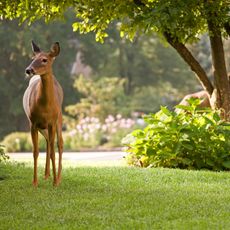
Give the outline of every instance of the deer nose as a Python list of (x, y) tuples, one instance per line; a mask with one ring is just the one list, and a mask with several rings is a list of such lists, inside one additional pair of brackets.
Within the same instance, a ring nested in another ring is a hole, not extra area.
[(25, 71), (26, 74), (30, 76), (30, 75), (34, 75), (35, 73), (33, 69), (34, 68), (27, 68)]

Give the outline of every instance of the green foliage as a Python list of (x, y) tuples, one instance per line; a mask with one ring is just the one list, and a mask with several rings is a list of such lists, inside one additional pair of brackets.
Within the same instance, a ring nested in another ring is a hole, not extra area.
[[(130, 132), (134, 129), (135, 121), (129, 118), (124, 118), (120, 115), (115, 116), (109, 115), (105, 120), (101, 121), (97, 118), (93, 117), (86, 117), (80, 120), (76, 124), (76, 120), (67, 123), (67, 129), (64, 133), (63, 131), (64, 149), (66, 151), (76, 151), (76, 150), (102, 147), (106, 148), (117, 147), (121, 147), (121, 139)], [(7, 152), (32, 152), (33, 147), (32, 144), (30, 133), (24, 132), (15, 132), (8, 135), (3, 139), (2, 143), (5, 147)], [(46, 151), (46, 142), (44, 137), (39, 134), (39, 147), (40, 151)]]
[(9, 152), (13, 152), (28, 151), (32, 151), (32, 145), (29, 134), (27, 133), (15, 132), (10, 134), (5, 137), (2, 143), (6, 146), (6, 151)]
[(175, 104), (176, 101), (178, 101), (178, 93), (179, 95), (178, 89), (171, 87), (173, 86), (169, 83), (165, 82), (161, 84), (156, 85), (158, 86), (150, 86), (136, 87), (132, 95), (131, 94), (130, 105), (132, 111), (138, 111), (146, 113), (152, 113), (158, 111), (161, 105), (170, 105)]
[(127, 146), (127, 152), (129, 153), (128, 162), (135, 165), (139, 165), (145, 167), (149, 166), (158, 167), (164, 167), (190, 169), (230, 170), (230, 124), (222, 121), (219, 116), (218, 112), (209, 110), (200, 111), (197, 107), (200, 102), (198, 99), (189, 99), (189, 106), (177, 106), (177, 108), (181, 109), (180, 113), (171, 112), (165, 107), (161, 107), (161, 110), (155, 114), (145, 116), (145, 122), (149, 125), (143, 130), (136, 130), (123, 139), (123, 144)]
[(98, 77), (104, 76), (109, 77), (118, 76), (125, 79), (125, 92), (130, 95), (135, 91), (136, 87), (148, 86), (159, 87), (158, 85), (163, 81), (167, 81), (175, 88), (183, 88), (184, 93), (188, 91), (186, 88), (192, 90), (197, 83), (193, 77), (193, 74), (183, 61), (171, 47), (165, 47), (156, 35), (149, 36), (145, 35), (138, 36), (133, 43), (123, 38), (120, 38), (115, 25), (113, 24), (108, 31), (109, 38), (105, 40), (104, 44), (96, 43), (93, 38), (93, 34), (81, 35), (79, 38), (81, 45), (80, 49), (83, 55), (82, 59), (84, 63), (92, 67), (94, 75)]
[[(29, 133), (23, 132), (15, 132), (8, 135), (3, 139), (2, 143), (5, 147), (6, 148), (6, 152), (31, 152), (32, 150), (32, 143), (31, 138)], [(39, 136), (39, 146), (41, 151), (44, 151), (46, 147), (46, 142), (44, 138), (40, 134)]]
[[(105, 44), (96, 43), (93, 34), (81, 35), (72, 32), (71, 24), (75, 17), (71, 10), (65, 16), (65, 21), (56, 21), (45, 24), (43, 20), (38, 21), (29, 26), (25, 24), (18, 26), (18, 20), (2, 20), (0, 23), (0, 35), (1, 51), (3, 55), (0, 56), (0, 85), (2, 85), (0, 92), (0, 111), (1, 115), (0, 122), (0, 139), (9, 133), (16, 131), (25, 131), (29, 130), (28, 123), (22, 105), (22, 96), (28, 83), (28, 79), (24, 80), (24, 72), (26, 67), (31, 61), (32, 52), (30, 43), (33, 38), (43, 50), (48, 50), (54, 41), (59, 41), (61, 46), (61, 52), (54, 62), (53, 70), (55, 75), (63, 87), (64, 93), (64, 106), (78, 102), (80, 97), (79, 92), (73, 88), (74, 77), (70, 77), (71, 68), (77, 52), (82, 52), (82, 62), (92, 68), (93, 78), (101, 78), (101, 76), (112, 77), (116, 76), (125, 80), (124, 86), (126, 94), (129, 94), (131, 99), (135, 97), (137, 87), (149, 86), (158, 87), (158, 83), (162, 81), (166, 81), (170, 82), (173, 88), (184, 88), (178, 92), (182, 95), (186, 93), (186, 88), (193, 89), (196, 82), (189, 70), (178, 57), (172, 59), (171, 56), (176, 54), (174, 50), (167, 48), (162, 45), (157, 37), (144, 35), (136, 39), (134, 43), (120, 38), (115, 25), (108, 30), (109, 38), (105, 40)], [(129, 98), (125, 98), (126, 105), (121, 105), (122, 108), (127, 108)], [(139, 102), (143, 105), (143, 101), (138, 102), (136, 97), (135, 106), (140, 108)], [(155, 94), (151, 98), (159, 96)]]
[[(120, 112), (122, 113), (121, 108), (125, 108), (126, 108), (126, 104), (124, 88), (124, 83), (125, 83), (124, 79), (114, 78), (107, 78), (103, 77), (93, 81), (92, 79), (87, 79), (81, 76), (76, 79), (74, 86), (83, 96), (80, 101), (80, 102), (74, 105), (66, 106), (66, 110), (71, 116), (79, 118), (83, 118), (87, 116), (91, 117), (95, 116), (100, 118), (102, 120), (106, 118), (110, 114), (114, 115)], [(125, 109), (124, 109), (123, 113), (125, 113)]]
[(0, 163), (3, 162), (4, 162), (9, 159), (9, 155), (8, 157), (5, 153), (5, 149), (3, 145), (0, 145)]
[(68, 8), (72, 7), (78, 20), (73, 23), (73, 29), (78, 30), (82, 33), (88, 33), (92, 31), (96, 32), (96, 40), (102, 42), (104, 38), (108, 36), (106, 29), (114, 21), (120, 21), (120, 36), (128, 36), (132, 41), (137, 31), (146, 33), (154, 31), (158, 33), (170, 32), (176, 38), (183, 42), (197, 40), (197, 35), (207, 31), (207, 18), (210, 12), (215, 12), (215, 17), (211, 18), (212, 23), (222, 28), (227, 21), (229, 24), (229, 0), (206, 1), (202, 0), (176, 0), (166, 0), (156, 1), (150, 0), (126, 1), (118, 0), (114, 1), (106, 0), (90, 1), (86, 0), (78, 1), (52, 1), (44, 0), (39, 2), (35, 0), (27, 1), (21, 0), (16, 3), (9, 0), (6, 0), (0, 3), (0, 14), (1, 18), (8, 18), (10, 19), (19, 18), (21, 22), (26, 21), (30, 23), (38, 19), (43, 18), (47, 21), (53, 20), (57, 18), (62, 18), (65, 12)]
[[(81, 51), (83, 55), (83, 62), (91, 66), (96, 77), (105, 76), (118, 76), (125, 79), (125, 92), (136, 100), (130, 103), (135, 108), (146, 110), (147, 106), (143, 106), (144, 96), (139, 100), (136, 96), (136, 91), (140, 96), (143, 89), (136, 88), (151, 85), (156, 86), (161, 81), (167, 79), (174, 88), (180, 88), (181, 97), (187, 88), (194, 89), (195, 81), (191, 82), (191, 74), (173, 50), (162, 46), (156, 36), (152, 36), (152, 31), (156, 31), (161, 34), (165, 29), (180, 35), (180, 40), (196, 40), (197, 36), (207, 28), (204, 11), (209, 8), (204, 8), (204, 1), (190, 0), (185, 4), (183, 0), (173, 1), (150, 1), (146, 0), (136, 1), (84, 1), (50, 1), (44, 0), (39, 2), (35, 1), (20, 1), (14, 2), (5, 0), (0, 2), (0, 19), (17, 19), (12, 21), (6, 20), (1, 20), (0, 39), (2, 46), (1, 50), (3, 54), (0, 58), (0, 85), (5, 85), (0, 90), (0, 111), (2, 115), (0, 121), (1, 128), (0, 137), (10, 132), (18, 130), (26, 130), (25, 116), (21, 104), (21, 97), (27, 84), (23, 79), (25, 67), (30, 61), (31, 53), (30, 40), (35, 39), (42, 48), (47, 49), (54, 39), (60, 41), (62, 52), (55, 62), (54, 67), (54, 72), (64, 89), (65, 95), (64, 105), (73, 104), (79, 100), (79, 96), (73, 88), (73, 78), (69, 77), (70, 69), (77, 51)], [(209, 9), (214, 9), (218, 13), (217, 17), (220, 27), (229, 20), (227, 12), (229, 8), (226, 0), (213, 1), (213, 6)], [(76, 18), (76, 13), (78, 17), (75, 27), (82, 32), (98, 31), (97, 40), (101, 40), (106, 32), (109, 36), (102, 45), (94, 42), (93, 33), (82, 36), (71, 33), (71, 25)], [(145, 35), (136, 37), (132, 44), (124, 39), (128, 35), (132, 37), (141, 30)], [(159, 102), (158, 94), (145, 96), (150, 100)], [(116, 27), (120, 30), (124, 38), (120, 39)], [(72, 11), (63, 12), (71, 6)], [(18, 27), (19, 20), (25, 22)], [(29, 28), (27, 22), (34, 22)], [(45, 24), (41, 17), (50, 23)], [(127, 108), (128, 98), (127, 103), (121, 108)], [(59, 17), (64, 21), (55, 20)], [(200, 26), (199, 31), (195, 30)], [(184, 32), (188, 33), (185, 37)]]
[(120, 147), (122, 138), (134, 129), (135, 121), (129, 118), (123, 118), (119, 113), (116, 117), (111, 115), (110, 115), (105, 119), (101, 121), (95, 117), (86, 117), (79, 120), (76, 124), (76, 119), (73, 124), (69, 126), (67, 126), (67, 130), (64, 134), (64, 145), (66, 150), (78, 150), (84, 148), (91, 148), (104, 147), (102, 148)]
[(216, 16), (211, 19), (215, 24), (223, 28), (224, 23), (229, 22), (228, 12), (229, 14), (229, 5), (228, 0), (221, 0), (208, 2), (199, 0), (189, 0), (185, 2), (184, 0), (166, 0), (158, 1), (146, 0), (135, 1), (129, 0), (131, 1), (117, 1), (113, 2), (109, 1), (96, 2), (88, 1), (82, 1), (78, 3), (75, 9), (77, 12), (77, 17), (81, 19), (72, 25), (75, 30), (79, 29), (81, 33), (87, 33), (91, 31), (96, 31), (96, 39), (103, 42), (103, 38), (107, 36), (106, 30), (108, 26), (113, 20), (120, 20), (120, 36), (126, 36), (130, 39), (133, 40), (137, 32), (141, 32), (148, 33), (153, 31), (162, 34), (168, 32), (173, 35), (173, 37), (178, 39), (182, 42), (185, 42), (197, 40), (198, 34), (201, 34), (207, 31), (207, 18), (208, 12), (216, 12)]

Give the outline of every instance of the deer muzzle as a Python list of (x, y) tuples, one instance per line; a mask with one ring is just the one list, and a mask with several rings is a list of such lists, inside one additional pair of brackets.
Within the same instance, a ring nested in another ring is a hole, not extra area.
[(33, 68), (27, 67), (29, 68), (26, 68), (25, 72), (27, 76), (31, 76), (30, 77), (36, 74), (35, 73), (35, 72)]

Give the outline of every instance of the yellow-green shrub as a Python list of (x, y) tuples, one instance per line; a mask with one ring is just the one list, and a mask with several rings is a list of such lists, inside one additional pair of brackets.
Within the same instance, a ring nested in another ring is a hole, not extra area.
[(197, 106), (201, 102), (197, 99), (189, 99), (189, 106), (176, 106), (182, 110), (179, 114), (171, 111), (164, 107), (163, 106), (159, 112), (145, 116), (145, 121), (148, 125), (143, 130), (139, 129), (134, 131), (123, 139), (123, 143), (127, 148), (128, 155), (127, 160), (128, 164), (146, 167), (163, 167), (189, 169), (196, 169), (225, 170), (230, 170), (230, 123), (221, 120), (218, 112), (206, 109), (207, 110), (201, 111)]
[[(24, 132), (15, 132), (8, 135), (3, 139), (2, 143), (5, 147), (6, 148), (6, 152), (31, 152), (32, 150), (32, 143), (30, 135), (30, 133)], [(41, 151), (44, 151), (46, 147), (46, 142), (44, 138), (40, 136), (39, 137), (39, 146)]]

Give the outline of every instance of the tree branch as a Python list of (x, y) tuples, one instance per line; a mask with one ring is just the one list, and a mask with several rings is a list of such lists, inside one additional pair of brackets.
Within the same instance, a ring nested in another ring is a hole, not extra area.
[(210, 96), (212, 93), (214, 88), (211, 82), (208, 78), (206, 73), (199, 63), (194, 57), (184, 44), (183, 44), (176, 39), (175, 39), (167, 32), (165, 32), (164, 35), (169, 44), (177, 51), (184, 60), (190, 67), (193, 72), (195, 72), (198, 79), (202, 86), (209, 94)]

